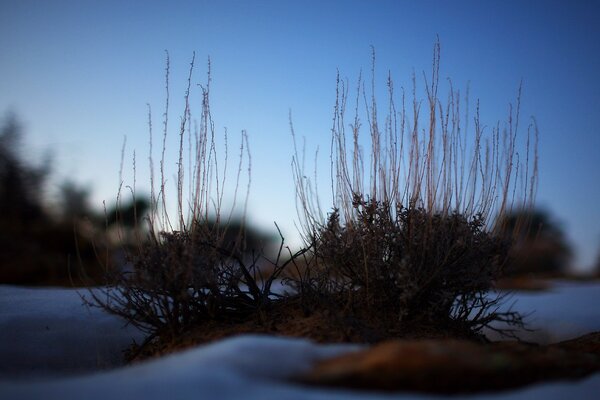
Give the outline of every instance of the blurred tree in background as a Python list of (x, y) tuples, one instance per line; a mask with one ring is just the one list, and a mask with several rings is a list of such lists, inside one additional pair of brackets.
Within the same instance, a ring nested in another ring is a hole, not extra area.
[(600, 251), (599, 249), (595, 267), (593, 273), (594, 273), (596, 277), (600, 278)]
[(91, 237), (76, 229), (78, 221), (92, 214), (87, 202), (88, 191), (77, 187), (73, 182), (67, 182), (61, 186), (61, 203), (58, 210), (53, 210), (48, 206), (45, 196), (51, 164), (49, 156), (38, 163), (31, 160), (32, 154), (23, 144), (23, 133), (15, 115), (8, 115), (0, 129), (0, 283), (25, 284), (47, 284), (66, 285), (70, 283), (70, 274), (77, 276), (82, 267), (93, 276), (99, 276), (95, 253)]
[[(237, 248), (249, 255), (253, 252), (257, 254), (269, 254), (268, 248), (278, 244), (277, 237), (264, 232), (247, 223), (241, 218), (233, 218), (226, 225), (220, 228), (224, 231), (224, 236), (222, 242), (224, 249), (231, 251)], [(208, 231), (215, 231), (218, 224), (214, 221), (207, 221)]]
[[(128, 251), (147, 239), (148, 232), (146, 218), (150, 209), (150, 200), (135, 194), (128, 200), (120, 200), (104, 211), (96, 211), (89, 205), (90, 189), (77, 184), (72, 180), (66, 180), (58, 186), (58, 202), (53, 206), (47, 201), (46, 190), (49, 183), (51, 164), (51, 157), (45, 157), (39, 162), (31, 159), (33, 152), (24, 145), (22, 129), (16, 117), (10, 113), (0, 126), (0, 284), (54, 285), (87, 284), (105, 283), (107, 268), (123, 268), (130, 260), (126, 255)], [(224, 243), (232, 249), (241, 246), (250, 253), (271, 246), (275, 238), (263, 233), (239, 219), (232, 219), (227, 226), (218, 228), (225, 234)], [(212, 229), (216, 223), (209, 221)]]
[(20, 228), (34, 224), (42, 223), (47, 219), (42, 205), (42, 192), (48, 176), (50, 162), (47, 158), (41, 165), (37, 166), (26, 163), (21, 157), (22, 147), (22, 132), (15, 116), (11, 114), (6, 118), (6, 122), (0, 131), (0, 209), (2, 213), (0, 223), (4, 225), (9, 224), (14, 228)]
[(90, 190), (79, 186), (71, 180), (67, 180), (60, 185), (60, 213), (59, 217), (64, 221), (70, 221), (74, 223), (82, 219), (89, 218), (95, 214), (89, 204), (89, 200)]
[(499, 225), (504, 235), (513, 236), (515, 241), (511, 253), (510, 261), (506, 267), (506, 275), (510, 276), (531, 274), (538, 275), (562, 275), (568, 272), (569, 263), (572, 253), (571, 249), (560, 226), (553, 220), (548, 212), (544, 210), (534, 209), (535, 210), (517, 211), (506, 215)]

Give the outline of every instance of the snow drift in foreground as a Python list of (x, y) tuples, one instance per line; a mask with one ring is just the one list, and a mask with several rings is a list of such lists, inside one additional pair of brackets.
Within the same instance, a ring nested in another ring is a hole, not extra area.
[[(0, 383), (0, 393), (6, 399), (72, 399), (101, 400), (122, 398), (151, 400), (204, 398), (209, 399), (347, 399), (361, 399), (367, 397), (367, 393), (299, 386), (285, 381), (288, 376), (307, 371), (311, 364), (321, 358), (353, 350), (346, 345), (318, 346), (305, 340), (249, 335), (230, 338), (209, 346), (204, 346), (179, 354), (122, 369), (80, 377), (30, 383)], [(583, 382), (546, 384), (515, 392), (508, 392), (500, 395), (474, 396), (474, 399), (500, 398), (519, 399), (563, 399), (568, 397), (582, 399), (600, 391), (600, 374)], [(384, 394), (368, 393), (368, 398), (379, 399), (400, 399), (445, 398), (412, 394)]]
[[(240, 336), (136, 365), (105, 370), (122, 364), (122, 350), (134, 340), (139, 341), (144, 337), (132, 327), (123, 327), (122, 321), (99, 310), (85, 307), (76, 291), (67, 289), (32, 289), (0, 286), (0, 399), (110, 399), (115, 398), (166, 399), (210, 398), (231, 399), (357, 399), (367, 397), (365, 393), (302, 386), (289, 382), (287, 378), (307, 371), (318, 360), (356, 349), (356, 345), (318, 345), (307, 340), (255, 335)], [(600, 284), (581, 284), (559, 283), (548, 293), (515, 295), (515, 309), (525, 312), (536, 311), (530, 319), (532, 326), (540, 329), (542, 341), (571, 338), (600, 329), (600, 310), (595, 306), (600, 299)], [(475, 399), (536, 399), (593, 398), (600, 390), (600, 373), (585, 380), (536, 385), (520, 390), (468, 397)], [(445, 398), (404, 393), (392, 395), (369, 393), (368, 398), (420, 399), (425, 398)]]

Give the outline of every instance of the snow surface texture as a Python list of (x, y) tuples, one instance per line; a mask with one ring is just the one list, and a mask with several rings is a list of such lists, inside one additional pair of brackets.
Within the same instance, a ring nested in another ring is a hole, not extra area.
[[(404, 393), (390, 395), (308, 387), (290, 383), (286, 378), (305, 372), (318, 360), (357, 349), (356, 345), (318, 345), (307, 340), (255, 335), (243, 335), (140, 364), (104, 371), (122, 363), (121, 350), (134, 340), (141, 341), (142, 335), (131, 327), (123, 328), (122, 321), (99, 310), (85, 307), (76, 291), (65, 289), (32, 289), (0, 286), (0, 399), (115, 399), (122, 398), (151, 400), (204, 398), (235, 399), (357, 399), (361, 398), (398, 399), (445, 398)], [(542, 340), (565, 339), (600, 329), (600, 310), (595, 306), (600, 299), (600, 284), (581, 284), (559, 283), (551, 292), (539, 294), (519, 294), (514, 296), (516, 311), (530, 311), (536, 306), (536, 312), (530, 319), (533, 326), (543, 330)], [(600, 391), (600, 373), (582, 381), (535, 385), (521, 390), (468, 397), (474, 399), (535, 399), (594, 398)]]
[(123, 350), (135, 340), (141, 342), (144, 336), (132, 326), (125, 327), (125, 322), (96, 308), (90, 308), (84, 305), (80, 294), (89, 296), (86, 289), (81, 290), (45, 288), (26, 288), (0, 285), (0, 377), (63, 375), (67, 373), (78, 373), (116, 367), (123, 364)]
[[(553, 343), (574, 338), (591, 332), (600, 331), (600, 308), (596, 305), (600, 304), (600, 284), (596, 282), (580, 282), (556, 281), (549, 290), (538, 292), (518, 292), (507, 298), (500, 309), (507, 310), (512, 306), (514, 310), (523, 313), (526, 317), (527, 328), (533, 331), (522, 330), (517, 332), (517, 336), (523, 340), (543, 344)], [(502, 339), (497, 333), (487, 330), (486, 335), (493, 340)]]

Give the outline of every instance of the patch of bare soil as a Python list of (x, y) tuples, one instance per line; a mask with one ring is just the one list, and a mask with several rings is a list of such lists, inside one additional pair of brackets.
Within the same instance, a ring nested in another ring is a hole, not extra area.
[(478, 343), (471, 341), (450, 339), (426, 340), (397, 340), (387, 341), (366, 350), (344, 355), (323, 361), (314, 367), (310, 373), (297, 379), (305, 384), (349, 388), (361, 390), (392, 391), (412, 391), (447, 394), (500, 391), (544, 381), (580, 379), (600, 370), (600, 331), (572, 340), (544, 346), (515, 342)]

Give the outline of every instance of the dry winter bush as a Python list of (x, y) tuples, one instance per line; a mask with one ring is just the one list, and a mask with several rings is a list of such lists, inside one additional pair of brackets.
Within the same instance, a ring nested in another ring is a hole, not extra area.
[[(387, 80), (388, 100), (385, 121), (380, 121), (375, 94), (375, 56), (369, 96), (362, 80), (358, 82), (352, 123), (345, 121), (349, 97), (347, 82), (338, 79), (331, 140), (331, 211), (324, 215), (317, 195), (316, 182), (307, 179), (298, 149), (293, 163), (299, 209), (306, 247), (314, 255), (296, 283), (306, 302), (331, 304), (337, 313), (356, 314), (365, 313), (371, 318), (382, 319), (392, 324), (420, 321), (443, 326), (454, 323), (476, 332), (496, 319), (521, 325), (522, 317), (515, 313), (497, 313), (495, 307), (500, 299), (488, 296), (488, 292), (501, 274), (509, 253), (511, 240), (497, 233), (502, 217), (514, 208), (527, 209), (533, 204), (537, 173), (537, 132), (534, 119), (527, 129), (524, 141), (518, 136), (519, 127), (520, 87), (516, 107), (510, 106), (507, 121), (484, 131), (477, 106), (474, 116), (469, 116), (467, 95), (463, 106), (461, 94), (450, 85), (446, 101), (439, 97), (440, 45), (435, 43), (431, 76), (423, 75), (426, 97), (424, 101), (417, 97), (416, 80), (413, 75), (412, 101), (408, 104), (404, 90), (398, 105), (391, 76)], [(365, 153), (362, 145), (362, 118), (366, 119), (369, 147)], [(471, 121), (473, 130), (466, 129)]]
[[(127, 267), (106, 277), (112, 284), (99, 295), (92, 293), (92, 304), (125, 318), (130, 323), (148, 332), (150, 339), (158, 335), (164, 338), (173, 337), (190, 327), (209, 320), (239, 320), (255, 312), (262, 312), (279, 296), (271, 291), (272, 283), (290, 261), (282, 261), (283, 239), (274, 260), (269, 259), (264, 252), (265, 241), (245, 224), (245, 202), (241, 221), (235, 218), (235, 203), (243, 169), (248, 171), (247, 184), (249, 189), (250, 160), (246, 133), (242, 132), (238, 166), (231, 210), (224, 213), (223, 201), (227, 174), (228, 154), (226, 134), (223, 152), (217, 152), (218, 145), (209, 103), (210, 85), (210, 61), (207, 84), (202, 88), (202, 99), (200, 121), (195, 130), (191, 130), (190, 89), (194, 64), (192, 59), (185, 98), (185, 107), (179, 128), (178, 166), (176, 188), (177, 214), (174, 222), (167, 212), (168, 206), (165, 183), (165, 153), (168, 139), (169, 73), (169, 60), (167, 55), (166, 87), (167, 93), (159, 187), (155, 189), (154, 166), (150, 156), (152, 193), (147, 217), (149, 232), (134, 245), (126, 249)], [(268, 265), (270, 272), (266, 276), (258, 265)], [(150, 121), (150, 142), (152, 147), (152, 125)]]
[[(317, 310), (329, 321), (348, 321), (357, 326), (371, 326), (390, 334), (408, 325), (423, 325), (475, 332), (497, 320), (522, 325), (522, 316), (516, 313), (498, 313), (496, 306), (501, 299), (488, 295), (495, 281), (502, 273), (513, 240), (502, 233), (503, 216), (515, 209), (528, 209), (533, 204), (537, 174), (537, 131), (533, 119), (523, 140), (519, 135), (520, 88), (515, 109), (510, 105), (507, 123), (484, 130), (477, 107), (473, 116), (469, 115), (468, 102), (450, 85), (446, 102), (439, 99), (439, 47), (436, 43), (431, 77), (424, 76), (426, 100), (419, 100), (413, 76), (412, 100), (408, 106), (404, 90), (397, 106), (392, 78), (387, 78), (388, 107), (386, 120), (381, 123), (375, 98), (374, 57), (370, 95), (359, 77), (352, 123), (347, 124), (348, 84), (338, 78), (331, 142), (331, 209), (326, 215), (322, 210), (316, 184), (307, 178), (296, 146), (293, 169), (305, 246), (293, 254), (284, 244), (283, 236), (273, 260), (266, 256), (263, 244), (249, 239), (245, 223), (233, 223), (234, 207), (225, 213), (223, 203), (228, 156), (226, 143), (219, 153), (209, 102), (210, 86), (210, 63), (207, 84), (203, 86), (200, 122), (192, 133), (189, 95), (193, 66), (192, 61), (179, 132), (176, 208), (175, 221), (168, 216), (165, 183), (165, 156), (168, 128), (168, 58), (167, 63), (167, 108), (165, 114), (159, 188), (155, 188), (154, 168), (150, 157), (151, 187), (147, 238), (127, 252), (128, 267), (110, 278), (116, 283), (94, 297), (94, 303), (150, 333), (150, 337), (172, 338), (189, 328), (207, 321), (236, 322), (252, 316), (262, 319), (276, 318), (268, 312), (278, 305), (278, 316), (287, 305), (301, 304), (305, 314)], [(233, 193), (235, 204), (243, 170), (251, 171), (247, 137), (243, 131)], [(272, 283), (285, 276), (296, 287), (296, 295), (273, 293)], [(362, 118), (367, 120), (369, 151), (363, 151)], [(291, 301), (277, 302), (282, 296)], [(472, 131), (466, 126), (472, 118)]]

